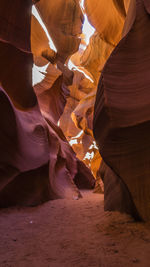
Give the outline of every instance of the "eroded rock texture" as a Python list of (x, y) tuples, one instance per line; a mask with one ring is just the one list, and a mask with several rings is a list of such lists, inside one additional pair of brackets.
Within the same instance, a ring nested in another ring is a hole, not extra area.
[[(149, 45), (150, 39), (150, 28), (149, 1), (138, 0), (132, 1), (125, 1), (125, 8), (129, 7), (123, 31), (123, 37), (118, 44), (107, 61), (102, 72), (98, 87), (95, 106), (94, 121), (94, 134), (98, 144), (103, 159), (103, 163), (100, 169), (101, 175), (104, 181), (105, 191), (105, 210), (118, 210), (132, 214), (136, 218), (141, 218), (145, 220), (150, 219), (150, 152), (150, 136), (149, 132), (150, 118), (150, 100), (149, 95), (150, 75), (149, 71), (150, 53)], [(114, 1), (118, 11), (123, 7), (121, 1)]]
[[(1, 0), (0, 17), (0, 107), (1, 111), (0, 120), (1, 129), (0, 134), (0, 206), (5, 207), (11, 205), (35, 205), (50, 199), (67, 197), (76, 198), (81, 197), (78, 188), (93, 188), (95, 181), (92, 175), (91, 170), (100, 185), (103, 178), (105, 189), (105, 210), (117, 210), (131, 214), (137, 219), (150, 220), (150, 197), (149, 166), (150, 150), (149, 123), (150, 119), (149, 102), (149, 86), (150, 82), (149, 65), (150, 51), (149, 47), (150, 35), (150, 5), (148, 0), (84, 0), (85, 7), (84, 12), (95, 29), (94, 33), (85, 49), (84, 37), (82, 33), (83, 17), (78, 0), (58, 0), (56, 8), (56, 2), (44, 0), (9, 1)], [(32, 71), (33, 63), (38, 67), (47, 66), (41, 82), (32, 87)], [(36, 18), (30, 14), (33, 2), (36, 7), (47, 30), (47, 34)], [(55, 44), (56, 52), (50, 46), (50, 36)], [(74, 66), (70, 71), (69, 66), (70, 59)], [(97, 142), (96, 146), (94, 136)]]
[[(68, 70), (60, 59), (60, 57), (65, 58), (77, 48), (78, 39), (75, 43), (75, 48), (70, 48), (69, 52), (63, 55), (59, 49), (60, 55), (57, 63), (59, 70), (53, 69), (53, 66), (48, 65), (53, 77), (45, 77), (43, 83), (37, 85), (34, 92), (32, 85), (32, 74), (33, 56), (31, 52), (30, 38), (31, 32), (31, 16), (32, 0), (21, 1), (19, 0), (9, 1), (1, 0), (0, 17), (0, 86), (0, 126), (0, 207), (6, 207), (10, 205), (36, 205), (50, 199), (66, 197), (77, 198), (81, 195), (74, 183), (74, 180), (79, 187), (84, 187), (93, 188), (95, 181), (90, 171), (78, 160), (57, 123), (62, 113), (65, 106), (68, 93), (67, 85), (72, 84), (73, 73)], [(40, 29), (41, 38), (43, 39), (38, 48), (34, 45), (34, 41), (39, 39), (39, 36), (32, 38), (32, 47), (35, 58), (41, 58), (41, 53), (43, 49), (47, 49), (47, 39), (42, 30), (35, 19), (33, 18), (34, 27)], [(76, 8), (76, 2), (70, 1), (73, 5), (74, 9), (70, 9), (66, 16), (73, 16), (72, 13)], [(42, 0), (38, 7), (43, 15), (44, 9)], [(76, 29), (75, 35), (82, 26), (81, 19), (79, 25)], [(80, 12), (78, 7), (77, 16)], [(70, 31), (66, 33), (66, 38)], [(76, 40), (76, 37), (70, 37)], [(68, 46), (70, 42), (66, 42)], [(47, 6), (44, 7), (48, 10)]]
[(66, 60), (68, 56), (72, 55), (74, 53), (78, 50), (80, 42), (79, 36), (82, 32), (82, 29), (83, 15), (80, 8), (78, 0), (58, 0), (57, 3), (54, 1), (40, 0), (37, 4), (36, 6), (40, 14), (42, 19), (45, 24), (50, 35), (57, 49), (58, 53), (62, 60)]
[(85, 9), (89, 19), (92, 25), (95, 27), (96, 31), (100, 33), (101, 38), (105, 41), (114, 45), (116, 45), (116, 44), (121, 37), (123, 25), (124, 23), (124, 17), (123, 17), (121, 12), (118, 12), (114, 3), (115, 2), (119, 3), (116, 1), (110, 0), (109, 3), (107, 1), (101, 0), (85, 0)]

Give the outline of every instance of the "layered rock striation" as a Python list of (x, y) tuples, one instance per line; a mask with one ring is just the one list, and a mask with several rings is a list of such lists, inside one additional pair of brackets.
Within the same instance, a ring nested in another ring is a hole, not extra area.
[(150, 37), (150, 23), (149, 6), (148, 1), (138, 0), (130, 1), (130, 3), (124, 26), (122, 38), (112, 53), (104, 66), (98, 86), (95, 105), (94, 118), (94, 135), (97, 141), (103, 160), (100, 170), (101, 175), (104, 181), (105, 191), (105, 210), (117, 210), (131, 214), (137, 219), (150, 220), (150, 182), (149, 178), (150, 172), (150, 136), (149, 138), (150, 112), (149, 106), (150, 104), (149, 91), (150, 77), (149, 73), (150, 51), (149, 47)]
[[(52, 71), (53, 76), (48, 83), (44, 80), (43, 84), (36, 85), (35, 92), (32, 86), (32, 77), (33, 55), (31, 51), (31, 44), (30, 40), (31, 34), (31, 18), (32, 0), (21, 1), (19, 0), (10, 1), (1, 0), (0, 19), (1, 24), (0, 31), (0, 108), (0, 123), (1, 127), (0, 132), (0, 207), (7, 207), (11, 205), (36, 205), (48, 200), (58, 198), (79, 198), (81, 195), (74, 182), (80, 187), (93, 188), (95, 181), (90, 171), (80, 163), (61, 130), (57, 124), (65, 106), (68, 93), (67, 85), (72, 82), (72, 72), (68, 71), (62, 62), (58, 59), (58, 63), (60, 71)], [(36, 49), (32, 42), (34, 57), (41, 57), (42, 48)], [(36, 28), (37, 23), (34, 18), (34, 27)], [(48, 42), (45, 36), (44, 43)], [(33, 37), (32, 41), (37, 39)]]

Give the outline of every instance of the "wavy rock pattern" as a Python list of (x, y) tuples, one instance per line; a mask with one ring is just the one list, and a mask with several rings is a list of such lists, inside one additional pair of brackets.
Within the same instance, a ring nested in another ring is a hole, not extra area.
[[(105, 167), (102, 168), (101, 175), (103, 176), (105, 188), (105, 210), (118, 210), (132, 214), (136, 218), (141, 218), (145, 220), (150, 220), (150, 182), (149, 178), (150, 172), (150, 141), (149, 128), (150, 112), (149, 107), (150, 103), (149, 92), (150, 77), (149, 73), (150, 51), (149, 47), (150, 37), (150, 21), (148, 1), (138, 0), (131, 1), (128, 12), (124, 28), (123, 37), (112, 53), (104, 67), (98, 87), (95, 106), (94, 123), (94, 134), (99, 146), (100, 152), (105, 163)], [(112, 198), (116, 190), (117, 199)], [(99, 125), (103, 125), (102, 129)]]
[(124, 23), (124, 19), (121, 14), (117, 10), (113, 0), (110, 0), (109, 3), (107, 1), (103, 0), (85, 0), (85, 10), (90, 22), (95, 28), (100, 35), (101, 38), (105, 41), (113, 45), (116, 45), (121, 38), (122, 30)]
[[(50, 199), (66, 197), (76, 198), (80, 197), (80, 193), (74, 183), (74, 181), (78, 184), (90, 188), (94, 186), (95, 181), (89, 170), (84, 166), (77, 159), (72, 149), (69, 145), (61, 130), (57, 125), (58, 120), (63, 111), (65, 104), (66, 91), (68, 94), (67, 84), (70, 83), (70, 74), (62, 64), (58, 62), (59, 68), (64, 72), (58, 71), (53, 71), (53, 77), (50, 78), (49, 89), (45, 80), (43, 83), (42, 90), (40, 84), (34, 89), (38, 91), (36, 96), (32, 87), (32, 72), (33, 58), (30, 45), (31, 14), (32, 0), (20, 1), (21, 0), (7, 1), (1, 0), (0, 19), (1, 23), (0, 32), (0, 83), (1, 87), (0, 92), (0, 115), (0, 122), (1, 126), (0, 135), (0, 207), (6, 207), (12, 205), (36, 205), (41, 203)], [(57, 98), (57, 109), (53, 109)], [(53, 93), (56, 89), (56, 94)]]
[(47, 55), (50, 59), (54, 61), (56, 54), (49, 46), (49, 41), (47, 36), (42, 27), (36, 18), (32, 14), (31, 25), (31, 50), (34, 56), (34, 63), (38, 66), (43, 66), (47, 64), (48, 62), (48, 60), (44, 57), (41, 55), (45, 54), (45, 56)]
[(98, 83), (99, 77), (102, 70), (106, 61), (110, 55), (113, 50), (115, 46), (103, 40), (98, 32), (95, 32), (90, 39), (90, 42), (87, 48), (82, 55), (80, 59), (80, 64), (87, 70), (92, 74), (93, 80), (96, 86)]
[[(100, 175), (104, 182), (105, 190), (105, 210), (117, 210), (131, 214), (137, 219), (150, 220), (150, 184), (149, 180), (150, 170), (150, 146), (149, 127), (150, 123), (149, 98), (149, 88), (150, 80), (149, 69), (150, 55), (149, 51), (150, 27), (150, 5), (148, 0), (85, 0), (85, 11), (91, 23), (96, 29), (85, 51), (79, 46), (81, 41), (83, 17), (78, 0), (58, 0), (57, 4), (53, 1), (42, 0), (38, 1), (27, 0), (22, 2), (18, 0), (10, 1), (1, 0), (0, 19), (1, 26), (0, 31), (0, 123), (1, 127), (0, 134), (0, 207), (6, 207), (10, 205), (36, 205), (51, 199), (68, 197), (76, 199), (82, 196), (77, 188), (94, 188), (95, 181), (90, 171), (83, 163), (89, 166), (97, 180), (97, 184), (101, 184)], [(35, 17), (31, 15), (32, 4), (36, 4), (37, 9), (56, 47), (57, 53), (49, 47), (49, 39)], [(39, 66), (48, 66), (42, 82), (32, 87), (32, 69), (33, 63)], [(68, 62), (70, 58), (75, 65), (75, 69), (68, 70)], [(93, 137), (93, 130), (102, 157), (102, 161)], [(101, 162), (100, 172), (97, 168)], [(96, 94), (97, 84), (99, 89)], [(75, 155), (75, 151), (79, 159)]]
[[(73, 83), (70, 87), (70, 95), (67, 100), (66, 106), (63, 114), (60, 119), (60, 126), (68, 140), (72, 143), (72, 147), (76, 154), (78, 158), (84, 162), (91, 170), (95, 177), (97, 177), (97, 173), (99, 168), (99, 164), (97, 164), (97, 168), (95, 168), (95, 164), (91, 164), (95, 159), (95, 154), (99, 154), (97, 149), (94, 148), (93, 144), (94, 140), (93, 135), (93, 124), (92, 126), (93, 118), (94, 104), (95, 100), (96, 90), (96, 86), (81, 73), (78, 71), (74, 71), (74, 76)], [(100, 154), (98, 159), (96, 155), (96, 161), (100, 162)]]
[(55, 1), (40, 0), (40, 2), (38, 2), (36, 6), (40, 14), (43, 21), (46, 26), (50, 36), (52, 38), (57, 50), (59, 55), (61, 59), (65, 61), (67, 58), (78, 50), (80, 42), (79, 36), (82, 32), (82, 29), (83, 15), (80, 8), (79, 4), (77, 0), (58, 0), (57, 3), (57, 9)]

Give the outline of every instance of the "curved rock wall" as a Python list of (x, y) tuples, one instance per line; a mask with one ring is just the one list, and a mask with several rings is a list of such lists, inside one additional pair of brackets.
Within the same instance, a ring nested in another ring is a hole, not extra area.
[[(105, 163), (102, 173), (105, 188), (110, 188), (105, 190), (105, 210), (118, 210), (132, 214), (134, 217), (146, 220), (150, 220), (150, 182), (149, 178), (150, 172), (150, 145), (149, 128), (150, 112), (149, 107), (150, 103), (149, 92), (150, 77), (149, 72), (149, 65), (150, 51), (149, 47), (150, 37), (150, 24), (149, 7), (146, 1), (141, 0), (131, 1), (129, 8), (124, 28), (123, 37), (113, 51), (106, 63), (102, 72), (97, 91), (94, 116), (94, 135), (99, 146), (100, 152)], [(116, 197), (114, 201), (113, 196), (116, 192)], [(120, 188), (116, 190), (118, 183)], [(127, 207), (124, 204), (126, 202)]]
[[(84, 168), (69, 145), (61, 130), (57, 125), (59, 118), (63, 111), (66, 101), (66, 97), (68, 93), (67, 85), (72, 82), (72, 73), (62, 63), (58, 61), (58, 66), (61, 71), (57, 70), (50, 82), (44, 81), (42, 85), (37, 85), (34, 92), (32, 85), (32, 74), (33, 56), (31, 52), (30, 36), (31, 34), (31, 16), (32, 0), (20, 1), (21, 0), (7, 1), (1, 0), (0, 19), (1, 23), (0, 32), (0, 110), (0, 125), (1, 123), (0, 135), (0, 207), (6, 207), (12, 205), (36, 205), (41, 203), (50, 199), (67, 197), (76, 199), (81, 195), (74, 182), (78, 185), (87, 188), (93, 188), (95, 181), (90, 171), (84, 165)], [(38, 49), (32, 45), (34, 52), (38, 54)]]
[[(43, 0), (37, 1), (26, 0), (22, 2), (18, 0), (10, 1), (1, 0), (0, 19), (0, 100), (1, 104), (0, 127), (0, 206), (5, 207), (11, 205), (36, 205), (50, 199), (67, 197), (76, 199), (82, 195), (77, 188), (94, 188), (95, 181), (90, 171), (84, 164), (88, 165), (97, 179), (103, 178), (105, 189), (104, 196), (106, 210), (117, 210), (131, 214), (137, 219), (150, 220), (150, 205), (149, 160), (150, 156), (149, 123), (150, 118), (149, 103), (149, 89), (150, 77), (149, 73), (150, 5), (148, 0), (85, 0), (85, 7), (84, 11), (95, 30), (85, 51), (80, 44), (84, 45), (84, 37), (82, 33), (82, 29), (84, 18), (78, 0), (58, 0), (56, 9), (56, 2)], [(46, 73), (43, 73), (44, 80), (32, 87), (32, 71), (33, 63), (39, 66), (47, 66)], [(30, 12), (34, 3), (58, 51), (53, 51), (49, 45), (49, 38), (38, 21)], [(72, 70), (68, 68), (70, 58), (74, 66)], [(97, 170), (101, 161), (100, 171)], [(98, 152), (98, 146), (102, 159)], [(97, 148), (94, 136), (97, 142)]]

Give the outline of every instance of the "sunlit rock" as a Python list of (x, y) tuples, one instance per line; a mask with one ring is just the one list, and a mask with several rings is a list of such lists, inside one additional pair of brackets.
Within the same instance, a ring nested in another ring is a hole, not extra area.
[(124, 18), (120, 12), (118, 12), (118, 10), (114, 4), (114, 0), (109, 0), (109, 2), (104, 0), (85, 0), (84, 2), (85, 8), (88, 18), (91, 23), (95, 28), (100, 35), (101, 38), (105, 41), (112, 44), (112, 45), (116, 45), (121, 38), (122, 30), (124, 23)]
[[(75, 154), (66, 139), (63, 133), (57, 124), (66, 103), (66, 91), (68, 96), (68, 90), (67, 86), (72, 83), (72, 72), (57, 59), (57, 66), (59, 70), (51, 65), (46, 69), (51, 72), (50, 78), (46, 76), (42, 83), (42, 87), (39, 83), (34, 91), (32, 85), (32, 74), (33, 56), (31, 52), (31, 45), (30, 41), (31, 29), (31, 16), (32, 0), (20, 2), (19, 0), (9, 1), (9, 9), (8, 2), (1, 0), (0, 18), (1, 22), (0, 33), (0, 86), (1, 111), (0, 122), (1, 127), (0, 134), (0, 146), (1, 150), (0, 159), (0, 207), (6, 207), (12, 205), (36, 205), (55, 198), (69, 198), (78, 199), (81, 195), (74, 182), (78, 183), (78, 179), (80, 179), (80, 183), (84, 184), (84, 188), (88, 187), (93, 188), (95, 181), (90, 171), (86, 171), (86, 165), (82, 169), (80, 161), (76, 158)], [(47, 40), (43, 32), (35, 20), (34, 22), (39, 28), (44, 44), (39, 41), (39, 48), (32, 46), (34, 55), (40, 55), (42, 50), (47, 48), (46, 44)], [(40, 36), (37, 36), (38, 41)]]
[(61, 59), (65, 61), (68, 57), (77, 51), (80, 43), (80, 39), (79, 36), (82, 32), (82, 29), (83, 15), (79, 5), (78, 1), (68, 0), (58, 0), (57, 3), (57, 9), (56, 6), (56, 2), (54, 1), (40, 0), (40, 2), (38, 2), (36, 6), (43, 21), (47, 29), (49, 34), (53, 40), (59, 55)]
[[(149, 122), (150, 118), (149, 105), (149, 89), (150, 77), (149, 73), (150, 5), (148, 0), (89, 0), (81, 1), (67, 0), (49, 1), (45, 0), (7, 1), (1, 0), (0, 17), (1, 24), (0, 31), (0, 97), (1, 101), (0, 132), (0, 206), (5, 207), (11, 205), (36, 205), (51, 199), (66, 198), (78, 199), (81, 195), (78, 189), (93, 189), (96, 180), (96, 186), (95, 191), (103, 192), (102, 177), (104, 184), (104, 190), (105, 210), (116, 210), (130, 214), (136, 219), (150, 220), (150, 199), (149, 164), (150, 152)], [(41, 79), (32, 78), (32, 69), (34, 65), (33, 72), (40, 73)], [(92, 26), (87, 37), (85, 30), (89, 20)], [(85, 19), (86, 24), (82, 25)]]
[(103, 40), (98, 32), (95, 32), (91, 38), (88, 46), (87, 47), (87, 48), (81, 56), (80, 60), (80, 64), (92, 74), (95, 84), (97, 85), (100, 75), (106, 61), (110, 55), (114, 47), (113, 45)]
[(52, 61), (54, 63), (56, 56), (56, 52), (50, 48), (48, 38), (44, 30), (38, 21), (35, 16), (32, 16), (31, 25), (31, 49), (34, 56), (34, 63), (39, 66), (47, 65), (48, 61)]

